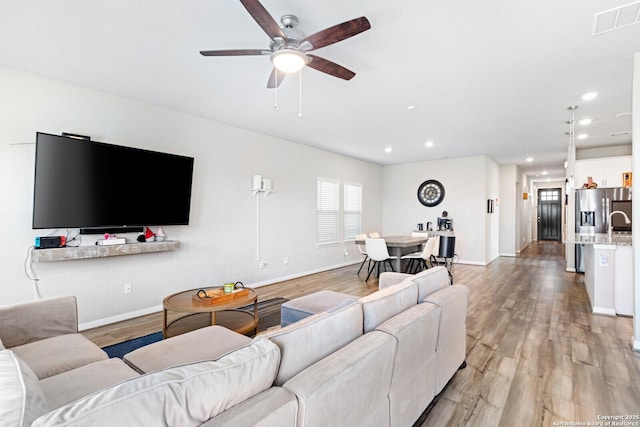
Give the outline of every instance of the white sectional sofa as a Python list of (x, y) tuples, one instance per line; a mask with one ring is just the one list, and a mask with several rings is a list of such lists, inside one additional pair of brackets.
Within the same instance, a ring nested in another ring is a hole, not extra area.
[[(63, 402), (52, 398), (56, 390), (44, 391), (43, 383), (13, 349), (0, 351), (1, 388), (12, 387), (0, 397), (0, 420), (13, 420), (6, 425), (63, 426), (199, 426), (411, 426), (464, 362), (468, 289), (460, 285), (450, 285), (447, 270), (441, 267), (427, 270), (417, 275), (382, 274), (378, 292), (348, 304), (341, 304), (284, 327), (250, 339), (216, 325), (141, 348), (125, 356), (131, 378), (114, 378), (111, 384)], [(6, 343), (2, 312), (0, 307), (0, 338)], [(82, 370), (82, 365), (66, 372)], [(58, 383), (64, 396), (64, 384)]]

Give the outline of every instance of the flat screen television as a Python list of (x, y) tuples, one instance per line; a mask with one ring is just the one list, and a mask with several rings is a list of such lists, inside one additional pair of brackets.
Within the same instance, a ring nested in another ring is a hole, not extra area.
[(38, 132), (36, 138), (35, 170), (32, 229), (80, 228), (82, 232), (90, 234), (93, 229), (112, 229), (137, 231), (141, 226), (156, 225), (189, 225), (194, 158), (128, 147), (83, 139), (48, 134)]

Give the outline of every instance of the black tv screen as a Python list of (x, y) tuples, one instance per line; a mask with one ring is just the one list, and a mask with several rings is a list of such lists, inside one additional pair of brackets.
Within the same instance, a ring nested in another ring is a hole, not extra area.
[(129, 227), (152, 225), (188, 225), (189, 221), (194, 158), (62, 136), (57, 136), (38, 132), (36, 139), (35, 172), (32, 228), (37, 229)]

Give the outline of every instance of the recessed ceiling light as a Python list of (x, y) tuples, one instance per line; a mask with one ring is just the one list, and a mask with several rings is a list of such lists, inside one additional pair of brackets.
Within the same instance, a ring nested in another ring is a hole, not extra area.
[(524, 160), (526, 160), (526, 162), (533, 162), (534, 159), (532, 157), (528, 157)]
[(578, 123), (581, 125), (589, 125), (592, 121), (592, 119), (588, 118), (584, 118), (586, 119), (581, 119)]
[(598, 92), (589, 92), (582, 95), (582, 99), (586, 101), (595, 99), (598, 95)]
[(410, 105), (407, 107), (408, 111), (412, 111), (416, 109), (416, 106), (414, 105)]
[(393, 151), (392, 148), (393, 147), (387, 147), (383, 150), (387, 153), (391, 153)]
[(576, 136), (576, 138), (582, 140), (588, 138), (589, 135), (585, 133), (586, 134), (580, 134)]
[(632, 114), (632, 112), (623, 112), (625, 113), (620, 113), (616, 115), (617, 118), (629, 116), (633, 115)]
[(434, 146), (434, 142), (432, 141), (426, 141), (425, 143), (425, 147), (430, 148)]
[(543, 176), (548, 174), (548, 172), (547, 171), (543, 171), (542, 174)]

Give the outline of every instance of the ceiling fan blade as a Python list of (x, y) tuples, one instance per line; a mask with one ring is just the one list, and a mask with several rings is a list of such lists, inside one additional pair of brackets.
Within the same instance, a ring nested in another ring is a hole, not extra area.
[(325, 73), (345, 80), (349, 80), (355, 76), (354, 72), (348, 69), (333, 62), (317, 56), (308, 54), (310, 60), (306, 65), (317, 70)]
[(277, 38), (284, 40), (286, 37), (283, 31), (278, 24), (258, 0), (239, 0), (245, 8), (258, 24), (273, 41)]
[(267, 50), (261, 49), (238, 49), (236, 50), (218, 50), (200, 51), (200, 54), (204, 56), (240, 56), (263, 55), (268, 55), (273, 52)]
[(360, 17), (328, 28), (306, 37), (302, 42), (309, 42), (313, 46), (311, 50), (315, 50), (354, 36), (371, 28), (370, 24), (366, 17)]
[[(286, 75), (287, 74), (281, 71), (276, 73), (276, 71), (278, 70), (274, 67), (269, 79), (268, 83), (267, 88), (275, 88), (280, 86)], [(276, 79), (276, 75), (277, 73), (277, 82)]]

